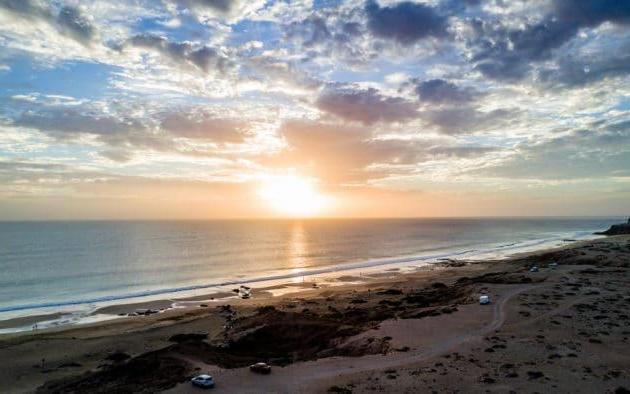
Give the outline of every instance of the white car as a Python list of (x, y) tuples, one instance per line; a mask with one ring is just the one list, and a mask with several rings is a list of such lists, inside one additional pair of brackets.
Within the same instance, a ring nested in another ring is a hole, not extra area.
[(481, 295), (479, 299), (479, 303), (482, 305), (490, 304), (490, 297), (487, 295)]
[(532, 272), (539, 272), (539, 268), (536, 266), (532, 266), (534, 267), (531, 267), (529, 271)]
[(195, 386), (206, 389), (208, 388), (212, 388), (216, 385), (212, 376), (206, 374), (202, 374), (195, 377), (191, 379), (191, 383)]
[(239, 289), (239, 294), (240, 298), (245, 299), (249, 299), (251, 296), (251, 288), (246, 286), (241, 286)]

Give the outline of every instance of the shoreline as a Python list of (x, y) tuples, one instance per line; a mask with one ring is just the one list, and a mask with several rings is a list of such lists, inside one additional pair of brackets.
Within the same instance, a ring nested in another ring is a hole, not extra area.
[[(219, 279), (211, 283), (190, 285), (173, 288), (149, 290), (132, 293), (41, 304), (29, 304), (0, 308), (0, 335), (15, 332), (23, 332), (33, 330), (36, 324), (39, 329), (45, 328), (81, 325), (87, 322), (102, 321), (120, 318), (122, 313), (129, 314), (135, 311), (124, 306), (131, 305), (139, 309), (163, 310), (184, 306), (178, 302), (199, 298), (209, 302), (218, 302), (233, 295), (230, 291), (235, 286), (246, 285), (264, 290), (268, 288), (292, 286), (300, 279), (310, 278), (311, 282), (323, 280), (329, 285), (334, 284), (339, 277), (354, 276), (359, 272), (359, 279), (369, 280), (369, 275), (382, 270), (412, 271), (424, 266), (439, 264), (444, 261), (461, 260), (466, 262), (509, 259), (523, 253), (536, 253), (550, 248), (563, 247), (572, 243), (600, 238), (604, 236), (585, 232), (580, 237), (574, 232), (557, 236), (496, 245), (480, 249), (452, 250), (441, 253), (425, 253), (420, 255), (402, 256), (363, 260), (319, 267), (306, 268), (296, 272), (273, 272), (268, 275), (247, 278), (229, 279)], [(367, 278), (360, 278), (365, 273)]]
[[(258, 392), (262, 386), (269, 392), (330, 392), (335, 387), (353, 392), (416, 390), (431, 388), (452, 391), (476, 387), (480, 393), (498, 383), (517, 392), (560, 388), (564, 391), (613, 391), (618, 386), (630, 386), (629, 333), (623, 324), (630, 299), (630, 235), (575, 242), (558, 248), (519, 254), (508, 259), (470, 262), (443, 262), (414, 271), (386, 271), (357, 283), (354, 277), (346, 277), (333, 286), (309, 287), (310, 283), (296, 284), (293, 292), (274, 296), (273, 289), (254, 289), (252, 300), (228, 299), (202, 307), (196, 298), (189, 307), (168, 309), (162, 313), (26, 332), (0, 335), (0, 360), (13, 360), (0, 369), (0, 392), (58, 392), (88, 390), (95, 392), (125, 391), (186, 393), (192, 390), (187, 380), (198, 371), (210, 373), (218, 380), (218, 392)], [(265, 377), (253, 375), (246, 366), (260, 360), (274, 364), (273, 374)], [(176, 342), (177, 335), (202, 332), (208, 339)], [(478, 305), (478, 294), (490, 295), (493, 303), (488, 307)], [(127, 375), (125, 371), (137, 368), (147, 373)], [(532, 265), (540, 266), (540, 272), (529, 272)], [(510, 351), (506, 359), (502, 350), (507, 346)]]

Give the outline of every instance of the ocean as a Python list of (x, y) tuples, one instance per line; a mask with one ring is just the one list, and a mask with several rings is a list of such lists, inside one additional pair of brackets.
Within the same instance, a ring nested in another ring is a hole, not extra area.
[(557, 245), (573, 240), (593, 237), (592, 232), (605, 229), (623, 218), (466, 218), (462, 219), (327, 219), (293, 220), (157, 221), (102, 221), (0, 222), (0, 320), (21, 316), (62, 311), (89, 311), (108, 303), (123, 303), (152, 298), (162, 299), (203, 292), (235, 284), (322, 274), (336, 271), (386, 268), (427, 264), (447, 258), (500, 258), (514, 253)]

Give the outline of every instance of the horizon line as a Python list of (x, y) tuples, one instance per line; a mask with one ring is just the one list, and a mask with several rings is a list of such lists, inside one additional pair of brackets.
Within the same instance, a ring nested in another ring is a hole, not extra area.
[(279, 221), (314, 220), (415, 220), (438, 219), (534, 219), (538, 218), (543, 219), (562, 218), (628, 218), (630, 215), (614, 214), (608, 215), (483, 215), (475, 216), (471, 215), (453, 216), (373, 216), (366, 217), (338, 216), (306, 217), (237, 217), (193, 218), (60, 218), (48, 219), (44, 218), (40, 219), (0, 219), (0, 223), (31, 222), (163, 222), (168, 221), (191, 222), (214, 221), (264, 221), (275, 220)]

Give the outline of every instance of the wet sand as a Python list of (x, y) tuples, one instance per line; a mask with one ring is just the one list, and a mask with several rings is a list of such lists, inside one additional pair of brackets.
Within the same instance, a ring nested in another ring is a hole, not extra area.
[[(219, 299), (207, 305), (197, 296), (187, 308), (168, 309), (153, 315), (128, 317), (100, 323), (0, 336), (0, 392), (197, 392), (187, 380), (196, 373), (211, 373), (217, 381), (216, 392), (572, 392), (613, 392), (630, 387), (630, 236), (616, 236), (603, 239), (580, 242), (559, 249), (518, 256), (508, 260), (471, 263), (447, 262), (408, 273), (386, 272), (387, 276), (360, 276), (361, 283), (353, 283), (317, 288), (306, 282), (291, 293), (274, 297), (272, 289), (254, 289), (252, 300)], [(256, 361), (266, 361), (274, 366), (271, 375), (253, 375), (246, 366)], [(124, 313), (147, 306), (134, 304), (107, 311)], [(479, 294), (490, 295), (492, 305), (478, 305)], [(541, 268), (538, 273), (528, 271), (533, 264)]]
[(51, 313), (49, 314), (45, 314), (29, 316), (21, 317), (10, 319), (0, 321), (0, 329), (6, 329), (10, 328), (30, 326), (32, 327), (39, 323), (59, 318), (63, 316), (63, 313)]

